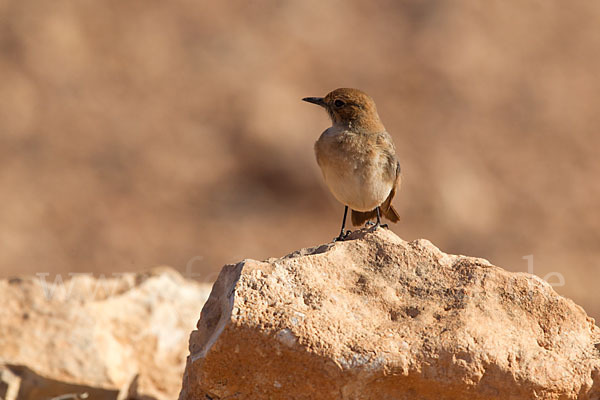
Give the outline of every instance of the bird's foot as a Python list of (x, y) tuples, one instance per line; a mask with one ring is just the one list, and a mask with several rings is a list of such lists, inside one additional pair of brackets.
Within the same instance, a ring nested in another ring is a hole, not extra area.
[(333, 242), (344, 241), (352, 232), (351, 230), (347, 230), (345, 234), (341, 231), (339, 236), (333, 239)]
[(373, 227), (371, 228), (376, 229), (379, 227), (388, 228), (388, 225), (386, 224), (382, 224), (379, 222), (366, 221), (365, 227)]

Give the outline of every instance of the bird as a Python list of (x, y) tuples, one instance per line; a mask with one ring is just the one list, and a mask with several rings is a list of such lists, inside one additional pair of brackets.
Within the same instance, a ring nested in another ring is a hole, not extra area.
[(321, 170), (326, 183), (335, 198), (345, 206), (340, 234), (333, 241), (344, 241), (352, 231), (344, 232), (348, 210), (351, 209), (351, 219), (354, 226), (358, 226), (376, 217), (374, 228), (388, 227), (381, 222), (382, 215), (395, 224), (401, 218), (391, 203), (401, 184), (401, 168), (396, 156), (395, 148), (392, 138), (386, 130), (378, 114), (374, 100), (361, 90), (350, 88), (337, 88), (323, 97), (306, 97), (301, 100), (324, 107), (331, 120), (332, 126), (326, 129), (317, 140), (314, 147), (317, 162)]

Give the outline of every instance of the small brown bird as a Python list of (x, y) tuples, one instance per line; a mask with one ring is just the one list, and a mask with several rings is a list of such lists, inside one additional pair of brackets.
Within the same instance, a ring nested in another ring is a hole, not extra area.
[(324, 97), (307, 97), (302, 100), (324, 107), (332, 120), (332, 126), (324, 131), (315, 144), (316, 157), (326, 182), (335, 198), (345, 205), (345, 209), (340, 234), (335, 240), (344, 240), (350, 232), (344, 233), (348, 208), (352, 209), (351, 218), (354, 225), (360, 225), (373, 218), (377, 219), (375, 226), (388, 226), (381, 224), (381, 214), (394, 223), (399, 221), (399, 216), (391, 203), (396, 191), (400, 189), (401, 175), (400, 165), (396, 158), (394, 145), (391, 137), (387, 132), (380, 119), (374, 102), (370, 96), (358, 89), (340, 88), (331, 92)]

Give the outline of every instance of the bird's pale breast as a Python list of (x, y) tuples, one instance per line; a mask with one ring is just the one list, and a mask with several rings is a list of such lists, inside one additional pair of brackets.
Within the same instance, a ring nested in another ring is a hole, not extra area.
[(318, 163), (323, 173), (326, 183), (337, 200), (355, 210), (360, 211), (370, 211), (383, 203), (388, 196), (394, 184), (396, 167), (394, 149), (391, 139), (387, 133), (375, 134), (360, 134), (333, 127), (324, 132), (314, 146)]

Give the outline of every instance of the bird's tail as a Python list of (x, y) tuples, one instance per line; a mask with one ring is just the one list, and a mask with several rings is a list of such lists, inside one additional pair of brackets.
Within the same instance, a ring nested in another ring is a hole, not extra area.
[[(369, 211), (365, 212), (361, 212), (352, 210), (351, 216), (352, 222), (354, 226), (358, 226), (363, 225), (366, 221), (377, 218), (377, 214), (376, 210)], [(382, 216), (395, 223), (400, 220), (400, 216), (392, 205), (386, 208), (382, 205), (381, 208)]]
[(390, 194), (380, 207), (380, 209), (384, 217), (394, 223), (398, 222), (401, 218), (391, 203), (396, 191), (396, 187), (394, 187)]
[[(382, 216), (394, 223), (398, 222), (400, 220), (400, 216), (391, 203), (392, 196), (389, 196), (386, 200), (380, 207), (381, 212)], [(356, 226), (363, 225), (366, 221), (377, 218), (377, 213), (376, 209), (371, 211), (363, 212), (352, 210), (351, 217), (353, 225)]]
[(388, 205), (390, 206), (385, 211), (382, 207), (383, 214), (386, 218), (392, 222), (397, 223), (400, 219), (400, 217), (398, 213), (392, 205)]
[(352, 222), (354, 226), (358, 226), (362, 225), (367, 221), (371, 219), (376, 218), (376, 210), (369, 211), (365, 212), (363, 212), (352, 210), (351, 216)]

